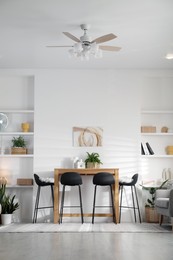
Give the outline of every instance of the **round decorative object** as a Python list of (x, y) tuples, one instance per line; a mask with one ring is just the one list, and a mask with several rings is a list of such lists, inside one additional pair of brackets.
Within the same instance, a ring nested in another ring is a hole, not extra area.
[(6, 114), (2, 113), (0, 113), (0, 131), (2, 131), (7, 128), (8, 124), (9, 120), (8, 122), (8, 118)]

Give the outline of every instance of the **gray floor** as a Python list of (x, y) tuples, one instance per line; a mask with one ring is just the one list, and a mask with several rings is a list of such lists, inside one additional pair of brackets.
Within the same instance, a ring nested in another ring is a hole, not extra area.
[(85, 260), (136, 260), (169, 260), (173, 259), (173, 232), (169, 233), (97, 233), (23, 233), (4, 233), (0, 234), (0, 260), (58, 260), (69, 260), (73, 259), (76, 260), (80, 259)]

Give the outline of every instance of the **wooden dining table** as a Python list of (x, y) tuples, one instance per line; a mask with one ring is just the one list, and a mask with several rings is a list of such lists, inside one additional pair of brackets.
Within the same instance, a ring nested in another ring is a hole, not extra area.
[[(115, 180), (115, 184), (113, 187), (114, 200), (116, 221), (114, 222), (119, 223), (119, 169), (115, 168), (84, 168), (86, 169), (78, 168), (77, 169), (71, 168), (73, 169), (67, 168), (55, 168), (54, 171), (54, 223), (58, 223), (59, 221), (59, 208), (60, 188), (60, 177), (63, 173), (68, 172), (76, 172), (80, 174), (80, 175), (84, 175), (91, 176), (96, 174), (100, 172), (108, 172), (114, 175)], [(81, 214), (71, 213), (69, 214), (64, 214), (64, 216), (73, 217), (79, 217), (80, 215)], [(109, 216), (109, 217), (113, 215), (111, 214), (105, 214), (101, 213), (103, 214), (95, 214), (95, 216), (100, 217)], [(92, 213), (85, 213), (84, 211), (84, 217), (88, 217), (92, 216)]]

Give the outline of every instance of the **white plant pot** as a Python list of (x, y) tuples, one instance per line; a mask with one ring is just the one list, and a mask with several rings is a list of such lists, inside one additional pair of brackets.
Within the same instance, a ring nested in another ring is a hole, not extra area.
[(12, 214), (1, 214), (1, 223), (2, 225), (6, 225), (11, 224), (12, 220)]

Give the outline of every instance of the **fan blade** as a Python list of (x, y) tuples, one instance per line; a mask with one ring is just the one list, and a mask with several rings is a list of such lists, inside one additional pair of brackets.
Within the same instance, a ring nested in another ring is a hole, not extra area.
[(75, 47), (74, 46), (70, 46), (65, 45), (61, 46), (45, 46), (48, 47), (52, 47), (50, 48), (59, 47), (69, 47), (67, 48), (71, 47)]
[(63, 32), (63, 34), (64, 34), (69, 38), (76, 42), (80, 42), (80, 40), (71, 34), (67, 32)]
[(112, 40), (116, 38), (117, 36), (111, 33), (112, 34), (109, 34), (102, 36), (98, 38), (97, 38), (90, 43), (92, 43), (96, 42), (97, 44)]
[(111, 46), (99, 46), (99, 49), (106, 51), (117, 51), (121, 50), (121, 47)]

